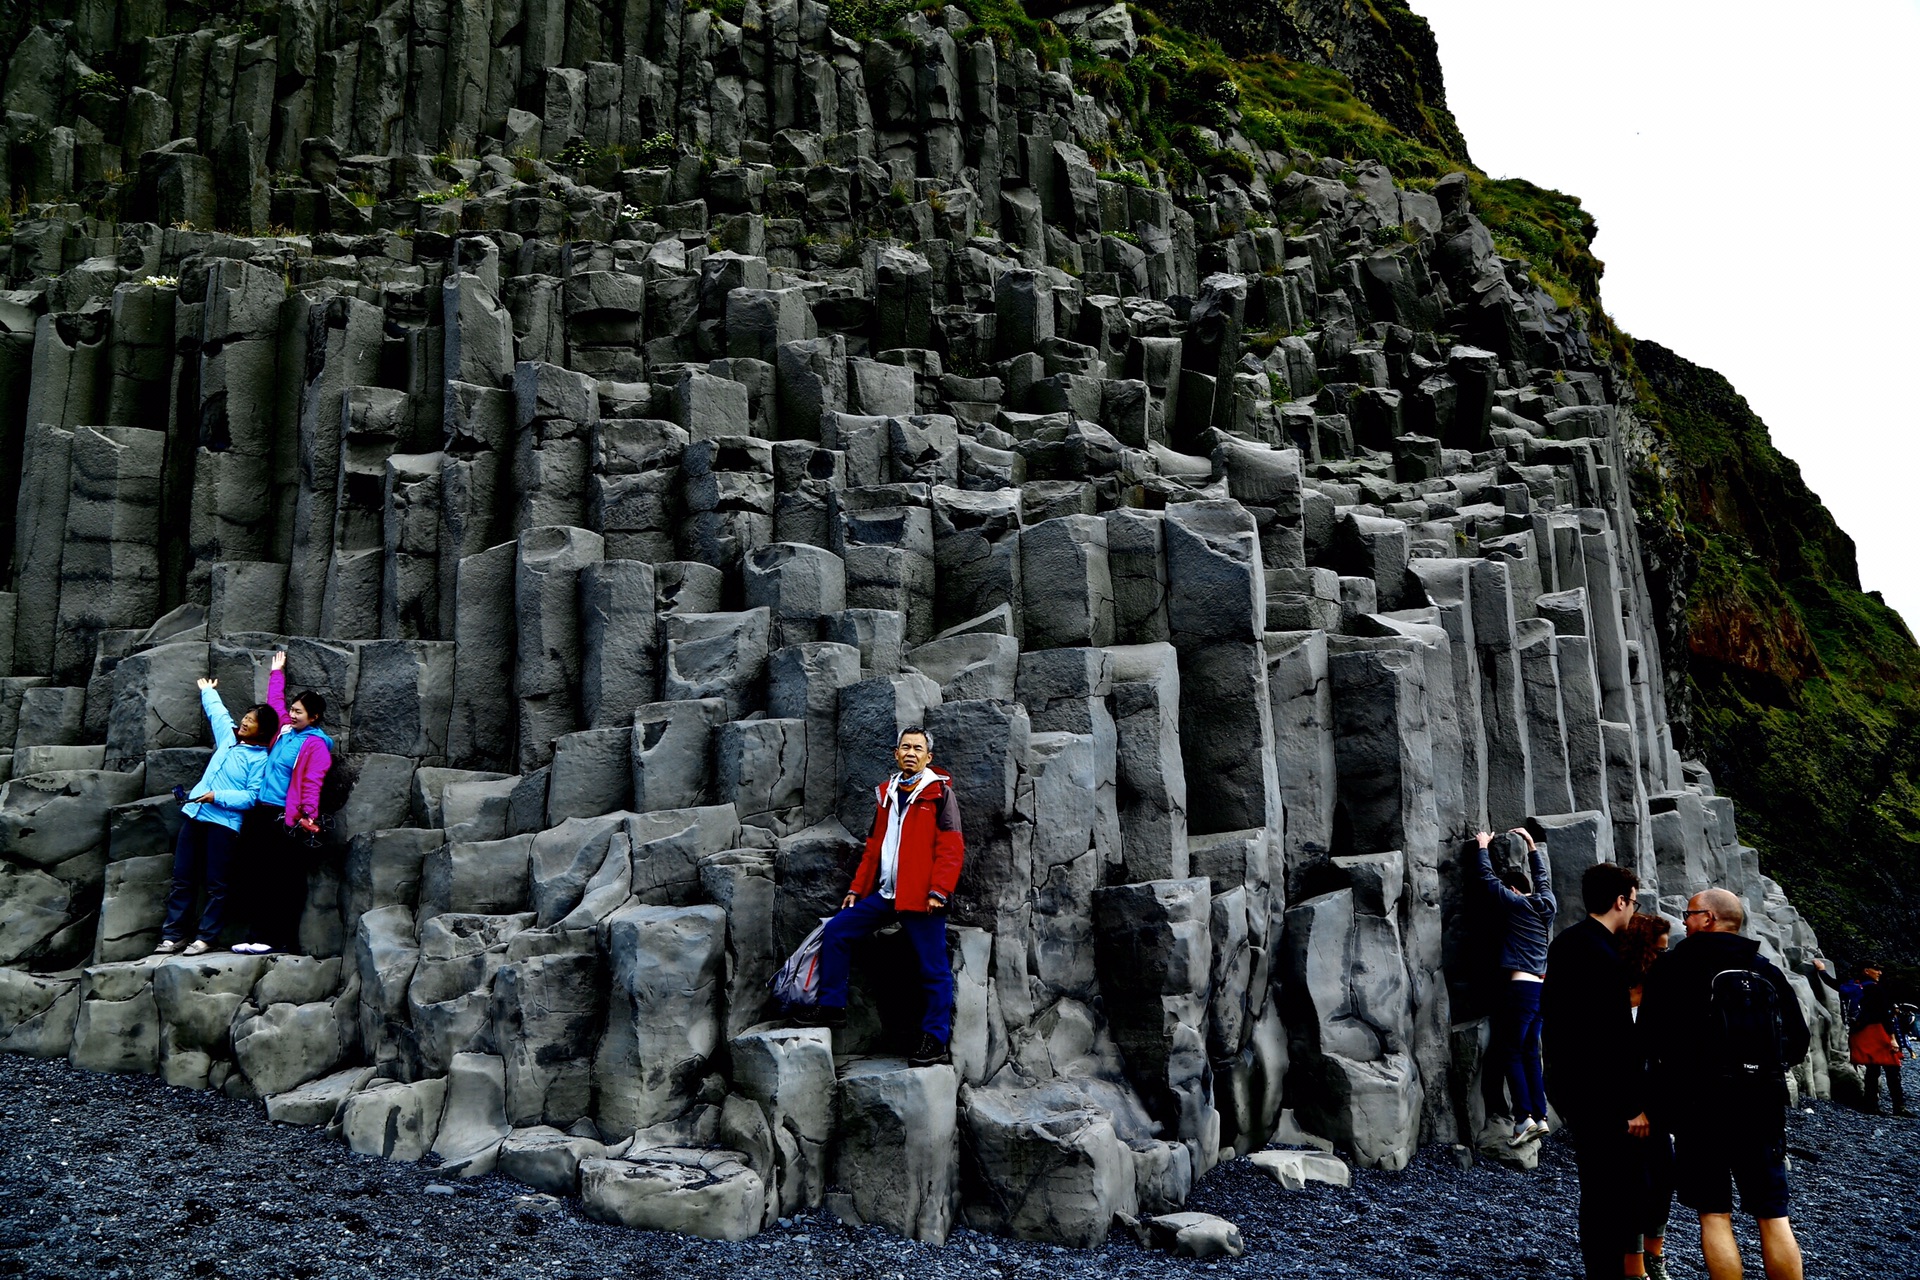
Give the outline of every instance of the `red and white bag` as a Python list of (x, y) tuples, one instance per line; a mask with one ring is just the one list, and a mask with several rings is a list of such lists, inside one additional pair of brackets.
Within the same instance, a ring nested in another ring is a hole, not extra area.
[(788, 1007), (811, 1007), (817, 1003), (819, 986), (819, 963), (826, 918), (807, 936), (768, 984), (773, 997)]

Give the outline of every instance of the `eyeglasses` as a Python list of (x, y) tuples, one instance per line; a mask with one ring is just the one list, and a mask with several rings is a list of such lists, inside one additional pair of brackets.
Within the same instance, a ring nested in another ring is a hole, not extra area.
[(1683, 919), (1696, 914), (1706, 915), (1711, 917), (1715, 913), (1709, 909), (1690, 909), (1683, 912)]

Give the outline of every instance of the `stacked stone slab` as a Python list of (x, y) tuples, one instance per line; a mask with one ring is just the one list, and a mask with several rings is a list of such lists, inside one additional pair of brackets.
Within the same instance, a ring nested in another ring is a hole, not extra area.
[[(1629, 484), (1633, 410), (1583, 324), (1497, 254), (1458, 174), (1414, 193), (1379, 166), (1247, 151), (1255, 176), (1180, 180), (1092, 164), (1117, 116), (1080, 78), (997, 48), (960, 8), (903, 17), (900, 38), (855, 44), (810, 0), (720, 13), (678, 5), (381, 12), (286, 5), (270, 25), (162, 33), (138, 13), (38, 24), (4, 55), (10, 184), (28, 201), (0, 255), (6, 562), (0, 635), (0, 1047), (259, 1100), (273, 1119), (327, 1126), (357, 1151), (515, 1177), (616, 1222), (737, 1237), (814, 1206), (934, 1241), (958, 1224), (1086, 1246), (1122, 1215), (1170, 1214), (1214, 1164), (1265, 1145), (1283, 1109), (1360, 1163), (1398, 1169), (1420, 1143), (1477, 1139), (1486, 992), (1466, 859), (1473, 830), (1527, 825), (1547, 843), (1567, 922), (1588, 864), (1633, 864), (1664, 912), (1710, 882), (1741, 893), (1768, 952), (1803, 975), (1819, 944), (1737, 835), (1732, 804), (1675, 755)], [(300, 956), (153, 958), (184, 785), (210, 754), (193, 682), (212, 674), (234, 709), (259, 698), (281, 647), (292, 688), (321, 690), (356, 787), (309, 882)], [(765, 980), (846, 889), (898, 731), (918, 724), (957, 781), (969, 857), (953, 908), (954, 1064), (916, 1070), (898, 1055), (918, 1017), (894, 938), (864, 950), (846, 1034), (787, 1027)], [(1797, 1082), (1816, 1095), (1851, 1081), (1837, 1005), (1795, 976), (1821, 1034)], [(1118, 6), (1089, 26), (1107, 57), (1133, 52), (1131, 22)]]

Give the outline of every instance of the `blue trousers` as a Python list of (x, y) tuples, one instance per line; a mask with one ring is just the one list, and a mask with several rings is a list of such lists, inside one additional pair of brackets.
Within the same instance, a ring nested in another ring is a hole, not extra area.
[(946, 938), (945, 913), (897, 912), (889, 900), (874, 892), (839, 912), (827, 923), (822, 937), (818, 1004), (825, 1008), (844, 1008), (847, 1003), (852, 943), (892, 924), (900, 924), (919, 961), (925, 996), (922, 1030), (944, 1044), (950, 1040), (954, 992)]
[(181, 941), (189, 937), (184, 922), (195, 901), (197, 880), (204, 880), (206, 899), (194, 936), (214, 944), (223, 928), (236, 833), (225, 826), (188, 818), (183, 824), (177, 838), (172, 871), (172, 885), (161, 934), (164, 940)]
[(1496, 1010), (1494, 1024), (1494, 1061), (1491, 1065), (1508, 1076), (1516, 1119), (1528, 1115), (1544, 1120), (1548, 1111), (1542, 1075), (1542, 1021), (1540, 1010), (1541, 983), (1508, 979), (1501, 984), (1505, 988)]

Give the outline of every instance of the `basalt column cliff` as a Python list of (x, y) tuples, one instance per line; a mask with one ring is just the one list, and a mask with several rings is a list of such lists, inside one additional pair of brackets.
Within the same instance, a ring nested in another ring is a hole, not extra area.
[[(1677, 754), (1629, 477), (1639, 427), (1617, 364), (1477, 217), (1469, 180), (1262, 146), (1240, 109), (1119, 6), (1032, 18), (1018, 9), (655, 0), (307, 0), (248, 8), (86, 0), (7, 16), (5, 189), (14, 193), (0, 315), (0, 1047), (259, 1100), (274, 1119), (332, 1127), (354, 1149), (579, 1195), (602, 1217), (739, 1238), (813, 1205), (932, 1240), (959, 1224), (1079, 1245), (1102, 1240), (1116, 1216), (1169, 1212), (1215, 1163), (1266, 1145), (1282, 1109), (1365, 1165), (1400, 1168), (1418, 1143), (1481, 1139), (1486, 957), (1466, 867), (1472, 831), (1527, 825), (1548, 844), (1563, 923), (1580, 916), (1579, 875), (1598, 859), (1632, 864), (1663, 907), (1712, 882), (1740, 892), (1771, 955), (1804, 967), (1817, 941), (1738, 837), (1733, 806)], [(301, 956), (154, 957), (179, 805), (210, 753), (194, 681), (212, 675), (235, 710), (258, 698), (281, 647), (293, 689), (319, 689), (357, 783), (308, 890)], [(958, 1003), (952, 1065), (910, 1070), (888, 1035), (915, 1020), (880, 937), (839, 1042), (774, 1020), (766, 980), (845, 890), (897, 730), (920, 723), (957, 779), (969, 853), (951, 930)], [(1187, 115), (1175, 151), (1147, 156), (1121, 99), (1149, 71)], [(1820, 1035), (1798, 1085), (1820, 1095), (1849, 1075), (1836, 1005), (1795, 978)]]

